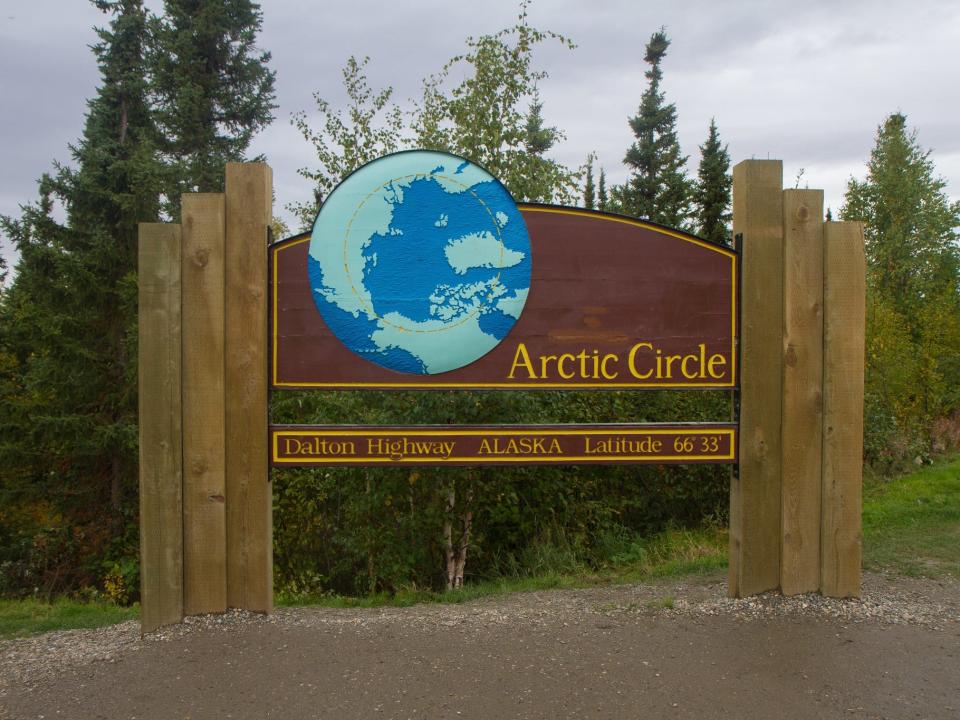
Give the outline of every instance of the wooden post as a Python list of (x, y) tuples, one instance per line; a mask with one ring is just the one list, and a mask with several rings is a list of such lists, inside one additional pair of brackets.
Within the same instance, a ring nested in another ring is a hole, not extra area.
[(778, 588), (780, 580), (781, 465), (782, 332), (783, 328), (783, 217), (782, 162), (775, 160), (748, 160), (740, 163), (733, 168), (733, 233), (742, 236), (742, 260), (740, 373), (741, 383), (739, 472), (731, 481), (730, 516), (729, 590), (731, 596), (740, 597)]
[(831, 222), (824, 225), (824, 366), (823, 388), (824, 404), (823, 422), (821, 572), (820, 589), (823, 594), (835, 597), (857, 597), (860, 593), (861, 571), (861, 521), (865, 299), (865, 265), (863, 227), (859, 222)]
[(272, 558), (272, 495), (268, 477), (267, 403), (267, 235), (272, 213), (272, 172), (266, 164), (229, 163), (226, 167), (225, 364), (226, 413), (225, 417), (226, 471), (227, 602), (228, 606), (269, 613), (273, 608)]
[(784, 190), (784, 303), (782, 455), (782, 509), (781, 590), (787, 595), (818, 591), (819, 587), (821, 494), (823, 341), (823, 192), (819, 190)]
[(181, 622), (183, 615), (182, 453), (181, 393), (181, 235), (179, 226), (166, 224), (141, 224), (139, 228), (138, 272), (139, 282), (139, 336), (138, 355), (139, 377), (139, 435), (141, 602), (141, 629), (144, 634), (161, 626)]
[(224, 411), (224, 197), (220, 194), (187, 194), (182, 197), (183, 364), (184, 560), (184, 613), (188, 615), (224, 611), (226, 607), (226, 553)]

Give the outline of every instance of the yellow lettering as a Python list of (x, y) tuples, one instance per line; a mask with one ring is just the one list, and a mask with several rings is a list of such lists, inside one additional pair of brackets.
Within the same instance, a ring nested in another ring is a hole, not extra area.
[[(614, 365), (618, 363), (619, 359), (617, 355), (608, 353), (604, 355), (600, 364), (600, 371), (604, 378), (610, 380), (615, 379), (618, 375), (618, 371), (614, 370), (612, 371), (608, 371), (607, 366), (608, 361), (613, 361)], [(593, 378), (597, 377), (596, 372)]]
[(576, 372), (574, 371), (565, 372), (564, 367), (565, 367), (564, 363), (568, 361), (572, 362), (576, 359), (574, 355), (568, 353), (560, 355), (557, 364), (557, 371), (560, 377), (564, 379), (570, 379), (576, 376)]
[[(715, 354), (709, 358), (707, 365), (710, 376), (714, 379), (721, 379), (725, 374), (725, 370), (722, 370), (726, 365), (726, 359), (723, 355)], [(714, 371), (715, 365), (717, 365), (722, 369), (719, 372)]]
[(527, 371), (529, 379), (537, 379), (536, 373), (527, 350), (524, 343), (518, 343), (517, 351), (512, 364), (508, 378), (513, 379), (518, 366), (522, 365)]
[(652, 369), (643, 374), (639, 372), (636, 366), (636, 355), (641, 348), (646, 348), (652, 351), (653, 347), (651, 343), (645, 342), (635, 344), (632, 348), (628, 357), (628, 367), (632, 375), (636, 378), (641, 380), (650, 378), (653, 373)]
[(540, 356), (541, 372), (541, 379), (547, 379), (549, 375), (549, 364), (551, 360), (556, 361), (558, 357), (552, 355)]

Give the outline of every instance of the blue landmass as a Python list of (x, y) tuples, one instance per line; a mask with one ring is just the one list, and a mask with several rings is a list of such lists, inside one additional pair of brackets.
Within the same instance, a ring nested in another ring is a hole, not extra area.
[[(431, 177), (414, 180), (404, 191), (402, 203), (393, 199), (392, 219), (387, 232), (372, 235), (365, 250), (364, 284), (373, 299), (374, 310), (379, 317), (394, 312), (417, 323), (437, 318), (431, 310), (438, 288), (453, 288), (481, 283), (488, 285), (495, 279), (506, 289), (524, 288), (529, 284), (530, 270), (529, 248), (524, 225), (515, 206), (497, 182), (478, 183), (465, 192), (450, 193)], [(479, 232), (488, 232), (502, 241), (505, 247), (523, 254), (523, 260), (511, 267), (497, 268), (480, 267), (468, 269), (464, 274), (457, 274), (445, 257), (444, 250), (451, 239)], [(491, 308), (498, 298), (478, 297), (482, 313)], [(449, 320), (477, 311), (474, 305), (465, 304)], [(502, 229), (497, 220), (497, 212), (508, 218)], [(442, 212), (447, 221), (439, 226), (437, 220)]]
[[(386, 157), (365, 167), (344, 184), (352, 184), (349, 194), (335, 190), (336, 208), (318, 216), (307, 266), (316, 305), (333, 334), (361, 357), (398, 372), (422, 374), (440, 372), (463, 366), (489, 352), (513, 328), (530, 284), (531, 263), (529, 239), (522, 216), (506, 190), (482, 170), (462, 160), (427, 151)], [(321, 237), (336, 237), (346, 227), (346, 246), (316, 245)], [(354, 207), (345, 198), (367, 198)], [(369, 234), (355, 232), (362, 227), (376, 228)], [(410, 170), (436, 160), (422, 171)], [(324, 278), (324, 262), (331, 277)]]

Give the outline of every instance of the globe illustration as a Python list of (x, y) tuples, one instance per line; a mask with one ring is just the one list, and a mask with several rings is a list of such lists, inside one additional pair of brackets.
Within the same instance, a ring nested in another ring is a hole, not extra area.
[(529, 289), (531, 273), (530, 241), (523, 218), (507, 189), (485, 170), (461, 158), (445, 153), (415, 150), (384, 156), (356, 170), (325, 199), (314, 224), (309, 249), (308, 271), (315, 305), (332, 333), (357, 355), (392, 371), (435, 375), (459, 368), (478, 360), (502, 341), (521, 315)]

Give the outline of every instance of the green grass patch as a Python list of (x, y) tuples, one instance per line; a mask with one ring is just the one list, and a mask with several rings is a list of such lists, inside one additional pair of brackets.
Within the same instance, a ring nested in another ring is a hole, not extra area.
[(960, 456), (954, 456), (904, 476), (892, 479), (872, 479), (865, 483), (863, 510), (864, 565), (869, 569), (894, 572), (907, 575), (932, 577), (949, 576), (960, 578)]
[(47, 631), (86, 628), (95, 628), (118, 623), (139, 617), (139, 606), (123, 607), (111, 604), (92, 602), (83, 602), (62, 598), (50, 603), (34, 599), (12, 600), (0, 600), (0, 638), (19, 637)]
[(714, 573), (727, 566), (727, 533), (725, 529), (710, 528), (699, 530), (669, 530), (651, 537), (619, 537), (608, 542), (608, 559), (603, 561), (591, 560), (562, 542), (553, 542), (532, 547), (530, 551), (535, 557), (529, 558), (531, 570), (485, 581), (471, 582), (458, 590), (441, 592), (419, 589), (404, 589), (392, 594), (383, 593), (359, 597), (332, 595), (295, 595), (279, 593), (275, 601), (279, 607), (316, 606), (347, 608), (403, 607), (421, 603), (459, 603), (508, 593), (577, 588), (614, 583), (630, 583), (659, 578)]

